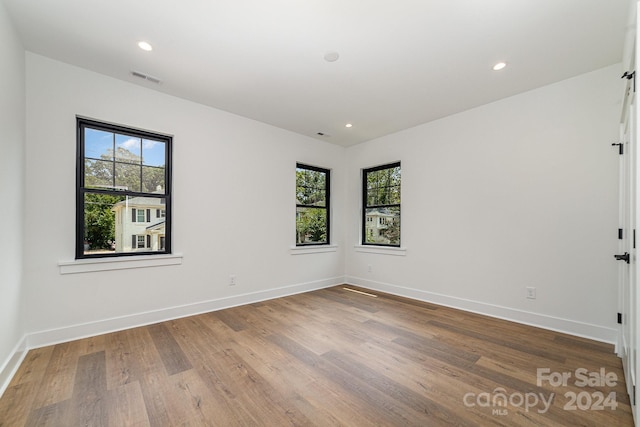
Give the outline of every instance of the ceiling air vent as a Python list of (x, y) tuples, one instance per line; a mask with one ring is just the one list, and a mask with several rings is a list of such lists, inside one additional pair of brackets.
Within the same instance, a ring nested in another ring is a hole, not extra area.
[(139, 78), (144, 79), (157, 84), (161, 83), (161, 80), (155, 77), (136, 71), (131, 71), (131, 75)]

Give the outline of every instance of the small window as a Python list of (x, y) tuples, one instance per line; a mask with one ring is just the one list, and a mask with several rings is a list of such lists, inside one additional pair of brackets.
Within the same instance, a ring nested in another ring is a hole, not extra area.
[(363, 170), (363, 192), (362, 245), (400, 246), (400, 217), (401, 207), (400, 203), (401, 189), (401, 173), (400, 162)]
[(77, 118), (77, 140), (78, 160), (77, 171), (76, 258), (104, 257), (137, 254), (170, 253), (171, 171), (171, 151), (172, 137), (81, 118)]
[(325, 245), (330, 243), (330, 170), (298, 163), (296, 167), (296, 246), (311, 245)]

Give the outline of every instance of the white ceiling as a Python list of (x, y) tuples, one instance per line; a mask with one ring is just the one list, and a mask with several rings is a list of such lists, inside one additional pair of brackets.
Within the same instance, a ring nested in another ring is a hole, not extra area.
[[(27, 50), (137, 84), (340, 145), (349, 146), (622, 61), (630, 0), (3, 0)], [(160, 85), (130, 75), (132, 69), (161, 79)], [(147, 53), (136, 46), (141, 39), (152, 43), (154, 50)], [(506, 60), (508, 67), (499, 72), (491, 71), (493, 63)], [(323, 57), (330, 52), (340, 53), (337, 62), (326, 62)]]

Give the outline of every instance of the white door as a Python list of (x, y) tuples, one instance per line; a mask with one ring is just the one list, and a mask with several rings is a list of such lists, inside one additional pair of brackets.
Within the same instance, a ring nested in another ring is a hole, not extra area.
[[(620, 210), (619, 251), (616, 257), (619, 261), (619, 286), (621, 322), (619, 354), (623, 361), (626, 382), (635, 418), (637, 419), (635, 400), (635, 389), (637, 374), (637, 354), (638, 332), (637, 323), (638, 319), (636, 311), (638, 304), (637, 280), (640, 266), (636, 261), (636, 224), (640, 223), (636, 192), (640, 187), (636, 171), (638, 151), (636, 147), (638, 112), (636, 107), (635, 84), (635, 77), (625, 78), (626, 86), (621, 120), (620, 145), (615, 144), (620, 153)], [(635, 59), (630, 62), (635, 65)]]

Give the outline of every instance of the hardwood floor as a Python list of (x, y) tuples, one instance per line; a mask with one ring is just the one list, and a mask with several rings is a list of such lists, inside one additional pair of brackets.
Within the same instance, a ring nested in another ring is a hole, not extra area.
[[(633, 422), (620, 363), (610, 345), (376, 292), (374, 297), (345, 290), (346, 285), (31, 350), (0, 401), (0, 426), (282, 426), (291, 425), (342, 426), (397, 425), (432, 426), (448, 425), (473, 426), (631, 426)], [(571, 374), (562, 385), (562, 373)], [(539, 376), (537, 369), (548, 369)]]

